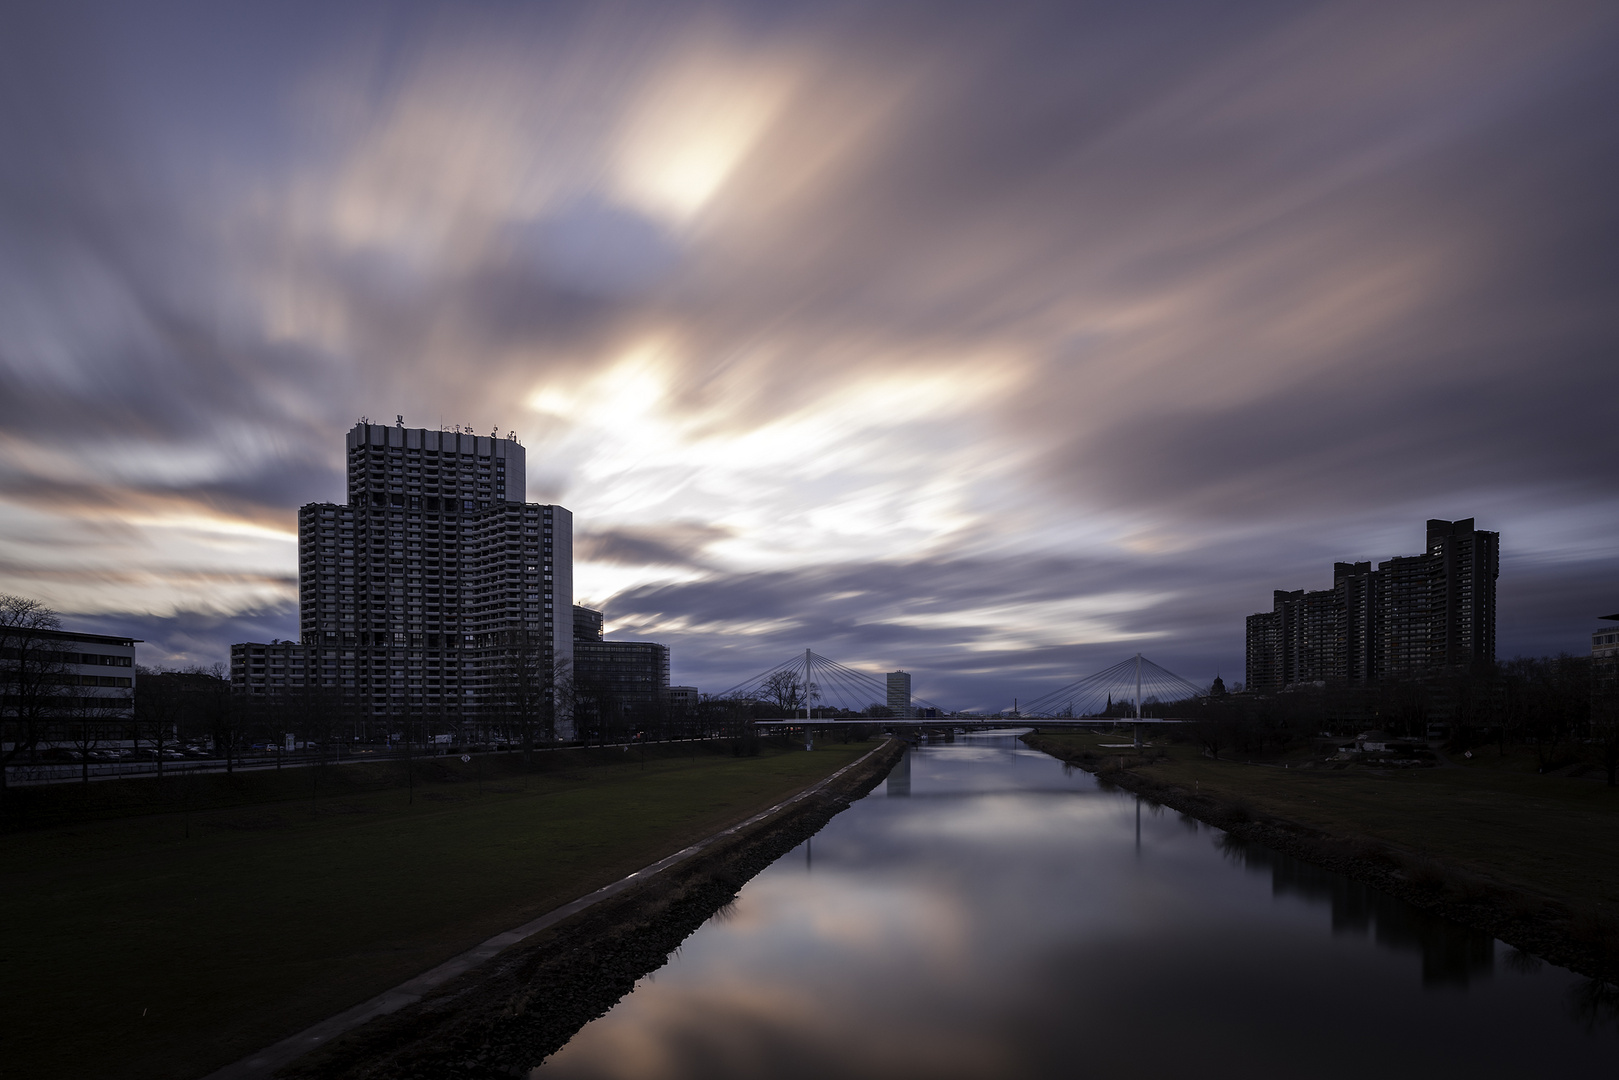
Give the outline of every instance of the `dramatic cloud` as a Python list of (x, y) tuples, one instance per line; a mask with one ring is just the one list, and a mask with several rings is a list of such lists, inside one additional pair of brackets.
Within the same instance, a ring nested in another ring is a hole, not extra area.
[(1373, 10), (1344, 4), (1014, 3), (987, 5), (217, 5), (11, 4), (0, 18), (0, 589), (41, 597), (84, 625), (137, 628), (163, 661), (221, 660), (231, 639), (295, 634), (294, 507), (342, 497), (341, 434), (360, 415), (516, 431), (528, 447), (530, 496), (571, 506), (579, 533), (578, 597), (606, 606), (612, 632), (671, 641), (676, 680), (718, 690), (807, 645), (852, 663), (917, 671), (919, 692), (958, 704), (997, 705), (1140, 649), (1193, 679), (1242, 675), (1242, 616), (1269, 606), (1269, 589), (1325, 586), (1332, 561), (1416, 552), (1425, 517), (1471, 517), (1503, 534), (1502, 651), (1577, 649), (1618, 583), (1619, 483), (1600, 449), (1619, 391), (1615, 93), (1619, 11), (1594, 2), (1421, 2)]

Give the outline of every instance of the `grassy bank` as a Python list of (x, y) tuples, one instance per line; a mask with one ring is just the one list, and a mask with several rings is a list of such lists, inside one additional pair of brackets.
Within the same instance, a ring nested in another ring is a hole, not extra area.
[(1619, 975), (1619, 790), (1588, 780), (1539, 775), (1490, 751), (1431, 769), (1308, 768), (1309, 753), (1249, 762), (1209, 759), (1195, 745), (1159, 744), (1140, 753), (1102, 745), (1124, 741), (1116, 734), (1042, 733), (1028, 737), (1031, 745), (1203, 819), (1348, 873), (1484, 929), (1590, 974), (1610, 978)]
[(386, 989), (487, 938), (628, 873), (818, 780), (871, 748), (871, 744), (827, 745), (810, 754), (772, 746), (753, 759), (681, 749), (583, 752), (546, 761), (544, 771), (524, 772), (515, 759), (441, 760), (404, 783), (334, 775), (328, 795), (300, 769), (282, 776), (299, 794), (273, 788), (259, 800), (180, 812), (103, 818), (0, 837), (0, 921), (9, 931), (0, 947), (0, 997), (8, 1002), (5, 1076), (197, 1076)]
[(880, 782), (907, 749), (899, 740), (889, 740), (823, 787), (772, 816), (723, 835), (697, 854), (539, 933), (391, 1015), (376, 1018), (286, 1066), (278, 1075), (298, 1080), (481, 1080), (522, 1075), (567, 1043), (584, 1024), (610, 1010), (645, 975), (662, 967), (672, 952), (717, 911), (732, 902), (748, 880), (816, 832), (836, 814)]

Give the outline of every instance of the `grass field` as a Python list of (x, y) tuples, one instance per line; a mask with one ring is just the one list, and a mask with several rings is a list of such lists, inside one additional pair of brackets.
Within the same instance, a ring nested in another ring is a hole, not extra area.
[(478, 943), (617, 878), (815, 782), (873, 747), (824, 743), (813, 754), (774, 747), (751, 759), (698, 750), (601, 751), (549, 763), (545, 772), (524, 772), (513, 758), (436, 762), (413, 787), (365, 785), (350, 773), (325, 796), (301, 769), (284, 773), (282, 790), (257, 777), (261, 800), (189, 812), (104, 818), (0, 836), (0, 996), (6, 1011), (0, 1074), (9, 1077), (196, 1077), (397, 984)]
[[(1346, 838), (1366, 838), (1439, 859), (1529, 893), (1545, 895), (1576, 907), (1592, 903), (1619, 913), (1619, 790), (1592, 780), (1538, 775), (1519, 753), (1501, 758), (1493, 748), (1482, 749), (1473, 760), (1452, 759), (1448, 767), (1402, 770), (1352, 769), (1341, 771), (1300, 768), (1308, 756), (1303, 753), (1253, 764), (1206, 758), (1196, 746), (1160, 743), (1132, 765), (1132, 750), (1106, 749), (1101, 744), (1125, 741), (1117, 734), (1041, 733), (1055, 746), (1094, 754), (1098, 763), (1123, 759), (1131, 770), (1160, 783), (1247, 804), (1259, 813), (1292, 820)], [(1144, 759), (1160, 753), (1165, 756), (1148, 764)]]

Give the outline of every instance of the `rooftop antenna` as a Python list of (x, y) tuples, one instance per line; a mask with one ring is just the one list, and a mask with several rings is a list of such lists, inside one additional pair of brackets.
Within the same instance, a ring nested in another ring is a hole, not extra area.
[(404, 425), (404, 419), (402, 414), (396, 414), (396, 426), (402, 428)]

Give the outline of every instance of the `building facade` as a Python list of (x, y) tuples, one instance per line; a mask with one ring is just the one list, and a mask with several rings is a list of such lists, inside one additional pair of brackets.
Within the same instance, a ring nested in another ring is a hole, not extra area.
[(0, 734), (0, 741), (7, 745), (97, 742), (121, 739), (128, 735), (134, 715), (136, 639), (30, 627), (0, 627)]
[[(509, 710), (512, 686), (527, 671), (564, 669), (572, 663), (572, 517), (564, 507), (525, 502), (525, 452), (515, 437), (477, 436), (468, 432), (405, 428), (402, 420), (391, 426), (361, 421), (346, 435), (347, 502), (313, 503), (299, 508), (300, 642), (232, 646), (232, 690), (252, 696), (317, 686), (337, 690), (356, 714), (379, 718), (426, 717), (449, 723), (496, 722)], [(566, 737), (566, 716), (553, 718)]]
[(1335, 563), (1333, 588), (1314, 591), (1274, 591), (1272, 611), (1247, 618), (1247, 687), (1253, 691), (1270, 692), (1296, 685), (1334, 681), (1368, 682), (1387, 677), (1406, 678), (1494, 659), (1496, 583), (1499, 572), (1499, 534), (1475, 529), (1473, 518), (1454, 522), (1435, 519), (1427, 521), (1427, 551), (1420, 555), (1390, 558), (1373, 570), (1371, 562)]
[(902, 671), (886, 673), (886, 699), (885, 704), (894, 717), (909, 717), (913, 715), (911, 677), (909, 673)]
[[(1592, 680), (1593, 694), (1597, 696), (1611, 695), (1619, 691), (1619, 628), (1611, 627), (1591, 632)], [(1598, 617), (1605, 621), (1619, 622), (1619, 614)]]
[(661, 643), (637, 641), (610, 641), (603, 639), (604, 612), (575, 605), (572, 620), (576, 636), (573, 645), (573, 685), (576, 698), (597, 715), (646, 715), (664, 708), (671, 703), (669, 648)]

